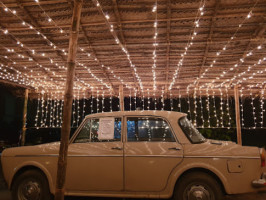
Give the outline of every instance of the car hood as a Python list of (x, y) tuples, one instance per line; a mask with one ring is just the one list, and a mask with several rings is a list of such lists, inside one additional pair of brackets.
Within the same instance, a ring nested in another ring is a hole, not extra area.
[(17, 147), (5, 149), (2, 153), (3, 158), (4, 157), (17, 156), (27, 155), (25, 156), (38, 155), (54, 155), (52, 154), (58, 155), (59, 150), (60, 142), (52, 142), (54, 143), (40, 144), (42, 145), (28, 146)]
[(253, 157), (259, 158), (260, 153), (259, 152), (259, 148), (257, 147), (243, 146), (239, 145), (234, 142), (228, 141), (208, 140), (206, 142), (198, 144), (185, 144), (184, 147), (184, 156), (195, 156), (199, 157), (203, 156), (210, 157), (250, 157), (255, 158)]

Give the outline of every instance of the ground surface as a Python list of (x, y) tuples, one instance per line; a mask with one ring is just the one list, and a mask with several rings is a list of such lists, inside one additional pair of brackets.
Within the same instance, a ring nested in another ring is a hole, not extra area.
[[(266, 200), (266, 192), (263, 193), (249, 194), (236, 195), (232, 195), (225, 197), (225, 200)], [(10, 191), (7, 190), (5, 183), (3, 179), (2, 173), (1, 162), (0, 163), (0, 200), (12, 200), (11, 198)], [(120, 200), (119, 198), (103, 198), (89, 197), (91, 198), (85, 197), (67, 197), (66, 200), (115, 200), (119, 199)], [(135, 200), (133, 199), (127, 199), (130, 200)], [(134, 199), (137, 200), (141, 200), (139, 199)]]

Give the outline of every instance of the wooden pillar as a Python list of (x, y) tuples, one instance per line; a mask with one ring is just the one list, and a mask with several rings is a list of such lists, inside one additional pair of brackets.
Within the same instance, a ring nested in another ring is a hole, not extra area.
[(24, 146), (25, 144), (25, 140), (26, 128), (27, 112), (28, 96), (28, 89), (25, 89), (24, 105), (23, 112), (23, 121), (22, 130), (21, 141), (21, 145)]
[(120, 111), (124, 111), (124, 98), (123, 89), (123, 85), (120, 85), (119, 88), (119, 95), (120, 107)]
[(239, 94), (238, 85), (235, 85), (234, 90), (235, 106), (235, 113), (236, 117), (235, 115), (236, 120), (237, 136), (237, 143), (241, 145), (242, 145), (241, 127), (240, 120), (240, 115), (239, 100)]
[(79, 30), (80, 20), (82, 5), (82, 0), (74, 0), (74, 6), (72, 19), (72, 23), (70, 31), (69, 48), (68, 52), (67, 69), (67, 77), (64, 97), (63, 120), (61, 131), (61, 138), (59, 154), (58, 161), (57, 176), (56, 183), (55, 196), (55, 200), (64, 200), (64, 190), (66, 171), (67, 163), (68, 143), (69, 145), (70, 127), (72, 110), (73, 90), (74, 79), (75, 71), (75, 64), (77, 48), (78, 34)]

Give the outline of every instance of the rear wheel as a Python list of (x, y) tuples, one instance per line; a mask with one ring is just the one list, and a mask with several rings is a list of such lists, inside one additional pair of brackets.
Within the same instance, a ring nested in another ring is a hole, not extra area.
[(175, 188), (174, 195), (174, 200), (222, 200), (224, 196), (220, 184), (211, 176), (205, 173), (201, 172), (191, 172), (191, 173), (184, 175), (178, 182)]
[(30, 170), (25, 172), (18, 176), (14, 182), (12, 189), (12, 199), (15, 200), (50, 200), (51, 196), (48, 182), (46, 178), (42, 173), (37, 170)]

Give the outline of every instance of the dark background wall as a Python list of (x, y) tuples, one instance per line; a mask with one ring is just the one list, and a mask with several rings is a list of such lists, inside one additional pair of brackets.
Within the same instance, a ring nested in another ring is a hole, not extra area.
[(21, 96), (22, 92), (23, 94), (23, 89), (17, 88), (11, 86), (5, 85), (0, 84), (0, 142), (4, 142), (10, 144), (16, 144), (18, 141), (20, 132), (21, 132), (22, 123), (23, 107), (24, 100)]

